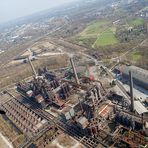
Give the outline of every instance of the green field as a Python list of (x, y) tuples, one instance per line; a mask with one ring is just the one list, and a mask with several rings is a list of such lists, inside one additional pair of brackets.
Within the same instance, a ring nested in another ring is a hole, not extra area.
[(115, 35), (115, 30), (116, 29), (113, 28), (109, 29), (101, 34), (96, 41), (93, 46), (94, 48), (98, 48), (100, 46), (112, 45), (118, 43), (118, 41)]
[(100, 46), (112, 45), (118, 42), (118, 41), (115, 36), (115, 32), (116, 28), (113, 28), (111, 22), (106, 20), (100, 20), (89, 24), (88, 27), (87, 27), (80, 33), (76, 36), (75, 35), (75, 39), (80, 45), (84, 45), (89, 47), (89, 46), (94, 48), (98, 48)]
[(132, 60), (137, 61), (141, 59), (142, 57), (140, 53), (138, 52), (134, 52), (132, 55)]
[(139, 19), (135, 19), (129, 22), (129, 25), (136, 26), (143, 25), (144, 24), (144, 20), (141, 18), (137, 18)]
[(109, 23), (108, 21), (104, 20), (101, 20), (94, 22), (88, 25), (88, 26), (81, 34), (80, 32), (80, 36), (87, 36), (85, 35), (90, 36), (98, 36), (98, 34), (102, 32), (102, 30), (103, 32), (105, 28), (106, 29)]
[[(148, 6), (147, 6), (142, 10), (148, 10)], [(148, 1), (148, 0), (147, 0), (147, 1)]]

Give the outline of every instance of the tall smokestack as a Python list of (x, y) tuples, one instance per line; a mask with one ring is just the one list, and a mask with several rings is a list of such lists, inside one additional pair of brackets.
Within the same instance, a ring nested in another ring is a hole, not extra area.
[(133, 82), (132, 73), (133, 72), (129, 71), (130, 83), (130, 89), (131, 103), (131, 110), (133, 113), (135, 109), (134, 108), (134, 102), (133, 89)]
[(73, 70), (75, 78), (77, 84), (80, 84), (76, 70), (74, 63), (72, 58), (70, 58), (70, 60)]
[(35, 77), (36, 78), (37, 78), (37, 74), (33, 65), (28, 55), (28, 61), (32, 69), (33, 73)]

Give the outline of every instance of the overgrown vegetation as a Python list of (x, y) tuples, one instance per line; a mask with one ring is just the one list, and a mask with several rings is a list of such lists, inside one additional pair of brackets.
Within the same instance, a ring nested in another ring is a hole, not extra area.
[(147, 47), (139, 47), (136, 51), (130, 52), (132, 53), (128, 55), (127, 60), (131, 62), (133, 62), (131, 63), (137, 66), (139, 66), (143, 68), (148, 70), (148, 52)]
[(131, 57), (132, 55), (132, 60), (137, 61), (139, 61), (142, 57), (140, 52), (136, 52), (132, 53)]
[[(143, 18), (135, 17), (131, 17), (131, 16), (124, 19), (122, 19), (122, 18), (115, 21), (117, 23), (113, 23), (112, 24), (111, 19), (101, 19), (95, 22), (90, 23), (82, 32), (74, 36), (72, 41), (82, 46), (89, 47), (89, 50), (86, 52), (91, 55), (97, 59), (101, 60), (105, 59), (109, 59), (120, 56), (125, 52), (131, 50), (138, 45), (140, 45), (142, 41), (146, 39), (147, 33), (147, 23)], [(146, 68), (146, 66), (143, 66), (142, 63), (147, 65), (148, 64), (146, 59), (148, 59), (148, 57), (145, 50), (139, 51), (133, 52), (127, 60), (131, 63), (131, 62), (136, 65), (141, 67)], [(128, 60), (130, 59), (131, 61)]]
[(129, 25), (134, 27), (135, 26), (143, 25), (144, 24), (144, 20), (141, 18), (136, 18), (134, 19), (129, 21), (128, 23)]
[(143, 40), (146, 36), (147, 31), (147, 27), (143, 19), (139, 18), (132, 18), (127, 20), (125, 25), (119, 25), (117, 28), (116, 35), (119, 40), (124, 43), (125, 42), (130, 42), (136, 40)]
[(136, 37), (140, 37), (141, 40), (145, 38), (146, 31), (145, 24), (144, 20), (141, 18), (128, 18), (130, 19), (126, 20), (119, 24), (115, 25), (108, 20), (101, 19), (91, 23), (80, 33), (76, 35), (72, 38), (72, 41), (82, 46), (85, 46), (91, 48), (97, 49), (101, 49), (102, 46), (114, 45), (118, 43), (130, 42), (136, 39), (138, 38)]

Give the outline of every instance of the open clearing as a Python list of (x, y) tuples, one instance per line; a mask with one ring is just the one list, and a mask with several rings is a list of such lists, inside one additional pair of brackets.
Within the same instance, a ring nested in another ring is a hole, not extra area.
[(91, 45), (92, 48), (99, 48), (99, 46), (113, 45), (114, 44), (118, 43), (118, 41), (116, 37), (115, 38), (115, 34), (116, 28), (112, 27), (112, 25), (110, 21), (104, 20), (98, 20), (98, 21), (91, 23), (82, 31), (84, 32), (82, 32), (75, 37), (75, 40), (81, 45)]
[(100, 35), (96, 41), (93, 46), (94, 48), (98, 48), (100, 46), (112, 45), (118, 43), (118, 41), (116, 37), (115, 38), (115, 34), (114, 29), (108, 29), (108, 30), (104, 32)]
[(96, 36), (97, 37), (99, 33), (101, 33), (106, 29), (109, 24), (109, 22), (105, 20), (97, 20), (99, 21), (94, 22), (89, 25), (88, 26), (81, 34), (80, 32), (80, 36)]
[(137, 61), (141, 59), (142, 57), (140, 53), (138, 52), (134, 52), (132, 55), (132, 60)]
[(83, 31), (74, 37), (74, 41), (75, 40), (81, 45), (90, 45), (91, 48), (91, 44), (92, 46), (96, 40), (101, 33), (107, 29), (110, 23), (109, 21), (105, 20), (99, 20), (94, 22), (93, 22), (88, 25)]
[(134, 19), (128, 23), (130, 24), (128, 25), (134, 26), (143, 25), (144, 24), (144, 20), (141, 18), (137, 18), (139, 19)]
[[(83, 45), (89, 47), (89, 48), (93, 48), (98, 49), (99, 47), (111, 45), (117, 44), (119, 41), (116, 36), (116, 27), (114, 26), (113, 25), (111, 21), (102, 19), (91, 23), (80, 33), (74, 37), (74, 39), (79, 45)], [(127, 22), (127, 28), (129, 27), (133, 27), (137, 26), (142, 25), (144, 24), (144, 20), (141, 18), (134, 18), (128, 21)]]

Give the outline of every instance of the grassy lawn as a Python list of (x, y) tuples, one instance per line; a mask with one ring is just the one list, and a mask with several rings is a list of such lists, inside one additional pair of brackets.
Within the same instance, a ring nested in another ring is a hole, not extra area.
[(141, 18), (137, 18), (139, 19), (135, 19), (129, 22), (129, 25), (136, 26), (144, 24), (144, 20)]
[(112, 45), (118, 43), (118, 41), (116, 37), (115, 38), (114, 28), (110, 28), (112, 29), (109, 29), (101, 34), (96, 41), (93, 46), (94, 48), (98, 48), (100, 46)]
[(80, 32), (80, 36), (96, 36), (100, 33), (105, 29), (106, 29), (107, 26), (109, 22), (105, 20), (100, 20), (95, 22), (94, 22), (89, 25), (81, 34)]
[(89, 24), (88, 27), (85, 28), (82, 32), (75, 36), (75, 42), (76, 40), (79, 45), (84, 45), (88, 47), (97, 48), (99, 48), (101, 46), (112, 45), (118, 43), (118, 41), (115, 35), (116, 29), (116, 28), (112, 26), (111, 22), (106, 20), (99, 20)]
[(132, 55), (132, 59), (135, 61), (137, 61), (141, 59), (142, 57), (139, 52), (134, 52)]
[(108, 28), (110, 22), (106, 20), (97, 20), (99, 21), (94, 21), (96, 22), (91, 23), (80, 33), (74, 37), (75, 41), (78, 41), (76, 42), (80, 44), (78, 45), (85, 45), (89, 47), (91, 47), (94, 43), (98, 37), (102, 32)]

